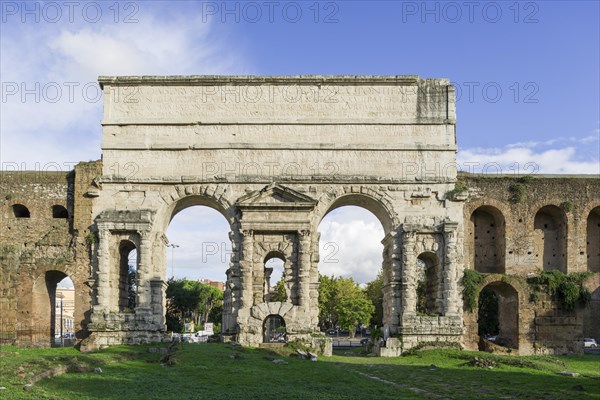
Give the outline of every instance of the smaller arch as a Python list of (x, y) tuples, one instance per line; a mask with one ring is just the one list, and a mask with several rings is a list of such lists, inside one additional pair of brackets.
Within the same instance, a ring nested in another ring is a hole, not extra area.
[(498, 208), (488, 205), (482, 205), (471, 212), (469, 228), (469, 242), (471, 262), (473, 268), (479, 272), (486, 273), (505, 273), (505, 219), (503, 214)]
[(284, 254), (280, 251), (274, 250), (272, 250), (265, 254), (264, 258), (263, 263), (265, 263), (273, 259), (278, 259), (284, 262), (285, 262), (286, 258)]
[(115, 272), (114, 279), (118, 284), (118, 298), (117, 302), (119, 311), (134, 310), (136, 305), (137, 269), (139, 262), (139, 256), (136, 245), (130, 240), (122, 239), (119, 244), (119, 263), (118, 268)]
[(600, 315), (600, 285), (594, 289), (590, 290), (591, 294), (590, 302), (587, 306), (583, 311), (583, 333), (584, 337), (596, 338), (600, 338), (600, 318), (597, 316)]
[(425, 314), (436, 314), (441, 315), (442, 311), (442, 302), (440, 285), (442, 281), (442, 274), (441, 267), (438, 256), (432, 252), (422, 252), (417, 258), (418, 283), (417, 288), (417, 312)]
[(477, 323), (479, 335), (492, 336), (496, 336), (494, 341), (496, 345), (517, 349), (519, 348), (519, 291), (508, 282), (498, 281), (494, 281), (485, 285), (480, 292), (478, 300), (478, 314)]
[[(264, 258), (264, 295), (263, 302), (285, 302), (289, 298), (288, 291), (285, 282), (286, 275), (285, 266), (285, 257), (280, 251), (270, 251)], [(272, 261), (276, 261), (269, 266), (266, 264)]]
[(30, 318), (32, 327), (31, 332), (31, 342), (37, 344), (50, 346), (54, 344), (56, 335), (60, 333), (61, 321), (60, 309), (61, 304), (57, 302), (57, 287), (59, 283), (69, 276), (61, 270), (54, 270), (52, 269), (41, 272), (32, 284), (31, 291), (31, 306), (32, 313)]
[(263, 343), (287, 343), (287, 334), (285, 320), (279, 315), (275, 314), (271, 314), (265, 318), (263, 325)]
[(542, 270), (558, 270), (567, 274), (566, 262), (567, 256), (567, 250), (566, 246), (567, 240), (567, 218), (564, 210), (554, 205), (547, 205), (540, 208), (535, 215), (534, 222), (534, 240), (535, 254), (538, 259)]
[(29, 209), (25, 206), (21, 204), (14, 204), (12, 207), (13, 216), (16, 218), (30, 218), (30, 213)]
[(52, 213), (52, 217), (55, 219), (68, 219), (69, 215), (67, 210), (64, 206), (60, 205), (54, 205), (51, 207)]
[(587, 218), (586, 237), (587, 269), (591, 272), (600, 272), (600, 206), (591, 209)]

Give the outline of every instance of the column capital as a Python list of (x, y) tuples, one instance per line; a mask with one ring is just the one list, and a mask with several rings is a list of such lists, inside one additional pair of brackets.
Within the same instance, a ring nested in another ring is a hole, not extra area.
[(458, 228), (458, 222), (450, 221), (446, 221), (445, 223), (444, 221), (443, 229), (444, 233), (455, 232)]
[(311, 235), (311, 231), (309, 230), (298, 230), (300, 239), (309, 239)]
[(241, 232), (244, 238), (248, 238), (253, 236), (253, 230), (251, 229), (242, 229)]

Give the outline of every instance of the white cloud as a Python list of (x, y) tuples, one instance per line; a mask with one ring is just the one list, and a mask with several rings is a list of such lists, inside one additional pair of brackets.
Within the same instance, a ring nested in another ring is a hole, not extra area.
[(375, 216), (366, 210), (358, 207), (343, 207), (332, 212), (325, 217), (319, 228), (321, 233), (320, 242), (320, 252), (319, 273), (326, 275), (353, 277), (358, 283), (365, 283), (374, 279), (381, 268), (383, 246), (381, 242), (384, 236), (383, 228)]
[[(247, 64), (234, 44), (226, 42), (214, 27), (188, 15), (183, 17), (159, 18), (148, 8), (138, 23), (128, 24), (101, 23), (78, 24), (11, 24), (3, 26), (3, 38), (1, 46), (2, 94), (0, 131), (1, 135), (0, 159), (5, 167), (7, 162), (24, 163), (30, 169), (36, 164), (74, 162), (100, 158), (102, 102), (96, 82), (99, 75), (188, 74), (226, 74), (247, 72)], [(218, 29), (225, 29), (223, 25), (218, 25)], [(31, 91), (27, 95), (23, 89)]]
[(171, 222), (166, 234), (170, 242), (180, 246), (174, 250), (169, 248), (167, 254), (167, 275), (171, 276), (172, 255), (174, 258), (174, 274), (176, 278), (200, 279), (205, 278), (218, 281), (226, 281), (225, 271), (229, 268), (229, 263), (232, 247), (229, 238), (229, 224), (219, 212), (208, 207), (199, 206), (187, 208), (176, 215)]
[[(319, 228), (321, 233), (320, 244), (320, 262), (318, 267), (321, 274), (349, 277), (360, 283), (365, 283), (374, 279), (381, 268), (383, 247), (381, 241), (384, 235), (382, 226), (374, 215), (360, 207), (343, 207), (332, 212), (325, 217)], [(225, 271), (229, 268), (231, 249), (228, 233), (230, 228), (224, 217), (216, 211), (206, 207), (191, 207), (177, 214), (166, 231), (169, 241), (180, 246), (173, 251), (167, 248), (167, 275), (171, 276), (171, 260), (174, 253), (174, 274), (176, 278), (200, 279), (205, 278), (220, 281), (226, 281)], [(279, 266), (274, 272), (272, 284), (280, 278), (281, 272)]]
[[(540, 142), (525, 142), (509, 144), (501, 148), (473, 148), (460, 150), (457, 157), (458, 163), (462, 170), (472, 172), (499, 173), (517, 173), (526, 174), (533, 173), (556, 174), (600, 174), (600, 133), (580, 138), (574, 137), (558, 138)], [(558, 144), (568, 144), (567, 146), (550, 148)]]

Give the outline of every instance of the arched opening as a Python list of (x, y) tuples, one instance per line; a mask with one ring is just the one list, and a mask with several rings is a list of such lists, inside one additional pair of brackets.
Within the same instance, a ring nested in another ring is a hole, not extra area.
[[(235, 328), (233, 313), (236, 309), (237, 298), (235, 292), (240, 284), (234, 285), (241, 278), (232, 259), (233, 248), (230, 236), (231, 228), (222, 211), (213, 204), (208, 204), (206, 199), (198, 196), (192, 196), (181, 200), (174, 207), (165, 234), (169, 242), (166, 246), (166, 276), (171, 277), (168, 281), (166, 315), (167, 327), (169, 331), (179, 332), (194, 321), (194, 331), (202, 330), (208, 333), (207, 325), (213, 327), (212, 333), (226, 332)], [(195, 295), (198, 301), (195, 311), (187, 308), (178, 300), (178, 296), (187, 294)]]
[(474, 211), (471, 215), (470, 221), (469, 238), (471, 263), (476, 271), (483, 273), (505, 273), (505, 223), (503, 215), (499, 210), (491, 206), (481, 206)]
[(67, 276), (57, 283), (56, 287), (54, 305), (55, 303), (54, 332), (54, 344), (62, 346), (72, 346), (75, 342), (74, 305), (75, 307), (75, 290), (72, 280)]
[(480, 292), (478, 302), (478, 334), (485, 339), (492, 341), (497, 345), (505, 347), (517, 349), (519, 341), (519, 304), (518, 293), (510, 284), (503, 282), (494, 282), (485, 286)]
[(600, 286), (592, 292), (590, 302), (584, 309), (583, 320), (583, 334), (584, 338), (593, 338), (600, 342), (600, 318), (597, 316), (600, 316)]
[(285, 268), (285, 259), (282, 254), (273, 252), (268, 254), (265, 258), (264, 265), (264, 302), (285, 302), (288, 298), (288, 290), (285, 279), (286, 279)]
[(16, 218), (30, 218), (30, 212), (27, 207), (21, 204), (15, 204), (12, 206), (13, 216)]
[(52, 217), (56, 219), (68, 219), (68, 212), (66, 208), (61, 205), (53, 205), (52, 208)]
[(139, 262), (139, 256), (135, 244), (128, 240), (122, 240), (119, 244), (119, 266), (118, 271), (115, 271), (118, 275), (115, 280), (118, 284), (119, 291), (118, 300), (118, 308), (120, 312), (129, 311), (134, 311), (136, 307), (137, 271)]
[(34, 345), (47, 346), (67, 346), (74, 344), (76, 327), (74, 318), (75, 302), (75, 289), (72, 281), (63, 271), (50, 270), (35, 280), (32, 290), (32, 318), (31, 341)]
[[(343, 335), (368, 334), (368, 326), (381, 327), (384, 323), (384, 275), (382, 271), (384, 247), (382, 242), (384, 238), (385, 226), (390, 224), (382, 214), (384, 208), (378, 205), (373, 212), (373, 204), (369, 202), (358, 202), (354, 205), (348, 205), (349, 200), (347, 197), (341, 204), (336, 202), (322, 220), (318, 228), (320, 233), (319, 244), (319, 261), (318, 268), (320, 276), (319, 299), (319, 325), (321, 330)], [(349, 318), (343, 314), (341, 304), (349, 296), (353, 296), (358, 304), (366, 310), (366, 314), (358, 313), (359, 317)], [(358, 196), (349, 198), (357, 200)], [(382, 219), (388, 222), (382, 223)]]
[(600, 272), (600, 207), (595, 207), (590, 213), (587, 219), (587, 261), (588, 271), (593, 272)]
[(263, 339), (264, 343), (286, 343), (287, 339), (286, 332), (286, 327), (284, 319), (278, 315), (269, 315), (265, 320), (263, 326), (263, 333), (264, 331)]
[(437, 255), (430, 252), (426, 252), (419, 255), (417, 259), (417, 275), (418, 279), (417, 290), (417, 313), (423, 315), (433, 315), (431, 314), (442, 315), (442, 310), (441, 284), (442, 279), (441, 274), (441, 267)]
[(564, 213), (560, 208), (550, 205), (541, 208), (535, 215), (534, 226), (534, 243), (536, 252), (536, 256), (541, 264), (541, 270), (558, 270), (567, 274), (566, 265), (566, 238), (567, 234), (566, 227), (566, 218)]

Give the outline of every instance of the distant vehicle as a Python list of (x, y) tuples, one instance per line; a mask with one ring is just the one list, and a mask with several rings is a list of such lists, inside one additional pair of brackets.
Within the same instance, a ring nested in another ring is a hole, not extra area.
[(286, 341), (286, 337), (285, 333), (275, 333), (277, 334), (273, 334), (270, 341), (272, 343), (285, 343)]
[(361, 338), (360, 344), (364, 346), (364, 345), (368, 345), (366, 344), (368, 343), (370, 339), (368, 338), (363, 338), (362, 340)]
[(338, 332), (337, 330), (332, 328), (333, 329), (329, 329), (326, 331), (327, 335), (331, 336), (335, 336), (339, 333)]
[(595, 339), (591, 338), (584, 338), (584, 348), (597, 348), (598, 346), (598, 345)]
[(495, 342), (497, 340), (498, 336), (496, 335), (487, 335), (489, 336), (484, 336), (484, 340), (485, 339), (489, 341)]

